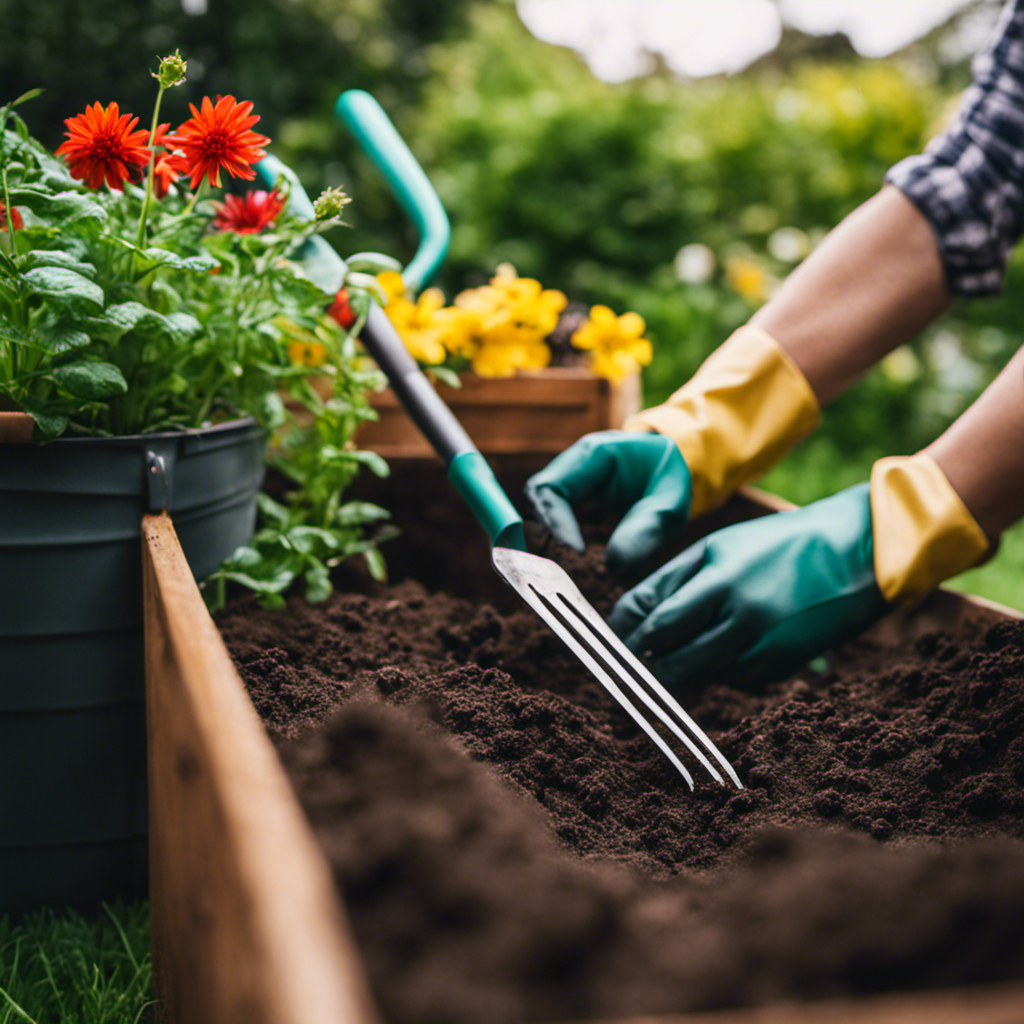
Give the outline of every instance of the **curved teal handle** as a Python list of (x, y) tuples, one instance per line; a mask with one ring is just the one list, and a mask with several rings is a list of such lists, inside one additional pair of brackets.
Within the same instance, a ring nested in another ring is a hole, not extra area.
[(412, 261), (404, 270), (403, 277), (410, 291), (417, 292), (433, 278), (447, 254), (451, 232), (450, 223), (438, 196), (420, 166), (384, 111), (371, 95), (361, 90), (348, 90), (340, 95), (336, 105), (336, 114), (350, 129), (359, 143), (382, 172), (400, 204), (416, 226), (420, 236), (420, 245)]
[[(328, 242), (318, 235), (307, 240), (296, 254), (311, 280), (325, 291), (333, 295), (342, 287), (347, 273), (347, 265)], [(315, 220), (313, 205), (296, 174), (276, 157), (269, 154), (253, 166), (259, 184), (269, 190), (281, 176), (289, 183), (289, 199), (286, 209), (289, 214), (304, 220)]]

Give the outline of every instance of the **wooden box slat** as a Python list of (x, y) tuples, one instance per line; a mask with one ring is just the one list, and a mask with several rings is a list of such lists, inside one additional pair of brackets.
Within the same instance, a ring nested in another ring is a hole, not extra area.
[[(581, 368), (563, 367), (498, 379), (483, 378), (472, 374), (463, 375), (459, 389), (438, 382), (437, 391), (484, 455), (516, 454), (525, 451), (540, 454), (557, 454), (586, 433), (619, 427), (626, 417), (639, 409), (641, 396), (639, 375), (630, 376), (616, 385)], [(361, 426), (356, 439), (360, 447), (372, 450), (387, 458), (431, 457), (434, 453), (389, 388), (371, 397), (379, 419)]]
[(202, 600), (168, 516), (146, 516), (143, 531), (149, 750), (151, 938), (162, 1019), (180, 1024), (376, 1024), (379, 1020), (325, 859), (319, 849), (272, 746)]

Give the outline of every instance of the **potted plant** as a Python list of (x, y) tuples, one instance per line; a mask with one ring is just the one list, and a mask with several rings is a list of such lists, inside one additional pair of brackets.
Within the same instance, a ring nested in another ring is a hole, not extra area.
[[(269, 139), (255, 131), (251, 102), (204, 98), (174, 132), (159, 120), (164, 93), (184, 80), (187, 64), (177, 53), (159, 61), (156, 102), (148, 130), (116, 105), (95, 103), (67, 121), (67, 139), (52, 155), (33, 138), (18, 109), (36, 94), (29, 93), (0, 108), (0, 441), (0, 466), (0, 770), (7, 781), (0, 796), (0, 911), (46, 902), (84, 902), (141, 887), (145, 864), (145, 766), (139, 538), (143, 512), (170, 510), (196, 577), (207, 576), (252, 536), (259, 502), (265, 529), (214, 577), (213, 600), (229, 578), (253, 587), (269, 601), (298, 579), (314, 599), (329, 591), (329, 565), (361, 550), (378, 566), (366, 528), (386, 515), (374, 506), (344, 502), (341, 491), (362, 465), (385, 473), (379, 457), (353, 449), (355, 425), (372, 415), (364, 394), (377, 378), (356, 362), (357, 315), (345, 328), (325, 312), (332, 299), (303, 271), (302, 260), (339, 221), (348, 197), (332, 189), (318, 199), (311, 218), (296, 216), (291, 176), (280, 174), (269, 189), (213, 198), (226, 179), (253, 182)], [(269, 437), (271, 458), (294, 484), (280, 504), (258, 494)], [(370, 301), (356, 279), (348, 284), (356, 310)], [(292, 423), (281, 394), (304, 410), (302, 425)], [(316, 366), (302, 357), (315, 345)]]

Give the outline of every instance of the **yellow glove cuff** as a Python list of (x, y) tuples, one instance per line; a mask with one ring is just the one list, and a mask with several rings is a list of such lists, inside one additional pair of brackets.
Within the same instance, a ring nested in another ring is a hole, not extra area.
[(750, 325), (740, 328), (704, 362), (693, 377), (664, 404), (628, 417), (623, 428), (654, 430), (677, 442), (692, 476), (691, 516), (707, 511), (725, 501), (736, 488), (766, 472), (819, 424), (820, 406), (806, 378), (771, 335)]
[(889, 457), (874, 463), (870, 480), (870, 500), (873, 530), (875, 576), (882, 594), (890, 601), (919, 598), (943, 581), (976, 564), (989, 550), (989, 540), (937, 464), (927, 455), (920, 453), (910, 457)]

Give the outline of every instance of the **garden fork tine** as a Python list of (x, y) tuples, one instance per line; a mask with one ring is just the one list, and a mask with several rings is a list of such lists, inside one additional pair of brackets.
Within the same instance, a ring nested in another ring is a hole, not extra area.
[(691, 775), (657, 732), (651, 721), (628, 695), (639, 702), (686, 747), (717, 782), (725, 784), (722, 775), (708, 758), (707, 753), (717, 761), (735, 786), (743, 788), (734, 769), (701, 729), (612, 631), (560, 566), (551, 560), (510, 548), (494, 547), (491, 557), (498, 572), (545, 621), (607, 689), (681, 774), (692, 790), (694, 782)]

